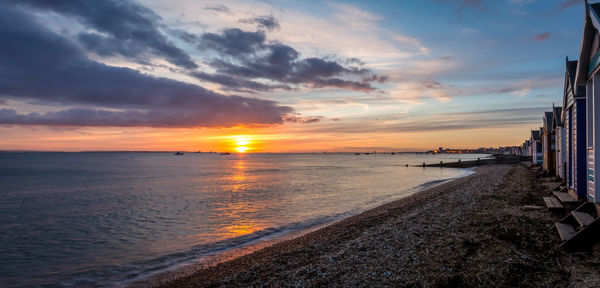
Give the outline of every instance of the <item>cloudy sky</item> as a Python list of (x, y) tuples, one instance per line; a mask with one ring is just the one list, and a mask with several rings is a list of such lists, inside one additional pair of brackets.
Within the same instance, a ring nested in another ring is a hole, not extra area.
[(174, 0), (101, 1), (93, 0), (71, 1), (10, 0), (0, 4), (0, 150), (188, 150), (217, 151), (232, 150), (241, 140), (253, 152), (382, 151), (427, 150), (437, 146), (464, 148), (522, 144), (531, 129), (541, 125), (543, 112), (561, 104), (565, 57), (577, 58), (584, 17), (583, 0), (515, 0), (343, 1), (210, 1)]

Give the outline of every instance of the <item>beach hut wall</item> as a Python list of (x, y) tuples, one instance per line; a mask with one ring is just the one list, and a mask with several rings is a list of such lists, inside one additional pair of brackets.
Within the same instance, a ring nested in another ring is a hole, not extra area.
[[(585, 175), (583, 175), (586, 185), (587, 199), (592, 202), (600, 202), (600, 182), (596, 181), (599, 175), (597, 175), (600, 171), (600, 154), (600, 75), (597, 70), (600, 66), (600, 36), (598, 32), (600, 29), (600, 3), (594, 4), (585, 4), (586, 14), (583, 35), (580, 48), (579, 59), (576, 75), (575, 84), (585, 86), (585, 109), (580, 109), (586, 124), (582, 132), (578, 131), (580, 137), (585, 135), (585, 139), (584, 144), (586, 148), (586, 152), (581, 160), (578, 154), (578, 159), (585, 163)], [(579, 169), (581, 163), (577, 163)], [(578, 114), (580, 110), (578, 106)]]

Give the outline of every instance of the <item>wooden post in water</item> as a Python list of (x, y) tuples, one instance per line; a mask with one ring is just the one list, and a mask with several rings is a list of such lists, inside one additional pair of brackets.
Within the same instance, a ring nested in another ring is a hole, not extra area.
[(426, 164), (425, 165), (424, 161), (422, 165), (423, 167), (424, 169)]
[(443, 161), (440, 161), (440, 167), (443, 167)]

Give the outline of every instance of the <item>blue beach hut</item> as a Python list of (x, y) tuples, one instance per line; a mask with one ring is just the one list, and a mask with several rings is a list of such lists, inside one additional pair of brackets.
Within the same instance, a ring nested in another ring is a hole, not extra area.
[(578, 60), (571, 61), (566, 57), (566, 67), (564, 84), (563, 103), (563, 123), (565, 130), (565, 152), (566, 173), (565, 178), (567, 186), (572, 197), (576, 199), (587, 199), (586, 184), (586, 139), (585, 135), (586, 131), (586, 99), (585, 86), (576, 84), (576, 75), (578, 67)]
[(600, 74), (598, 73), (600, 61), (600, 36), (598, 31), (600, 30), (600, 4), (588, 4), (586, 0), (586, 14), (583, 35), (580, 48), (579, 60), (576, 74), (575, 85), (585, 85), (586, 92), (585, 109), (580, 109), (584, 111), (586, 122), (585, 132), (586, 136), (585, 146), (587, 151), (581, 160), (586, 163), (586, 171), (585, 176), (587, 195), (588, 200), (594, 202), (600, 202), (600, 182), (596, 181), (598, 178), (600, 170), (600, 133)]

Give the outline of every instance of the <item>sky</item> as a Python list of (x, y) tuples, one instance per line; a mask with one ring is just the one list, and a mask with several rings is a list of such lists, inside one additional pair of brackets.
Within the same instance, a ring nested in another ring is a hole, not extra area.
[(423, 151), (439, 147), (468, 148), (520, 145), (542, 122), (543, 112), (561, 105), (566, 56), (573, 61), (578, 55), (585, 14), (583, 0), (487, 0), (359, 1), (285, 1), (97, 0), (67, 1), (9, 0), (0, 2), (0, 150), (95, 151), (99, 150), (275, 152)]

